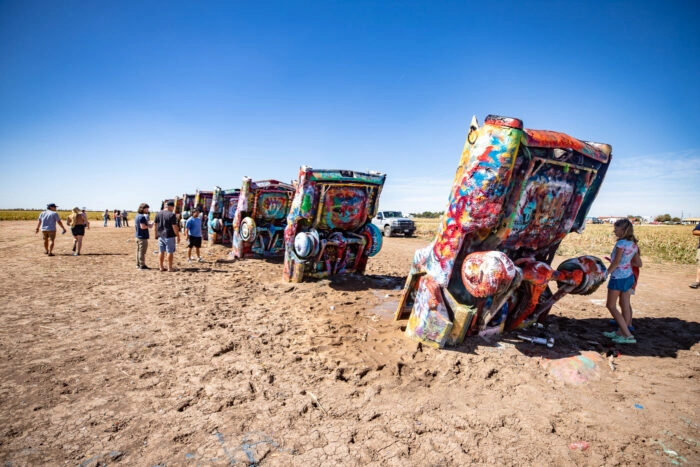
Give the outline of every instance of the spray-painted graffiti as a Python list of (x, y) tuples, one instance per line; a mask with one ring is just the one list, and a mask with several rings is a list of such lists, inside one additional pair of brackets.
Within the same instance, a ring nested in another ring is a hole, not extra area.
[[(441, 219), (435, 240), (427, 247), (416, 252), (395, 319), (408, 319), (406, 333), (416, 339), (438, 347), (459, 343), (467, 335), (501, 332), (529, 325), (544, 318), (553, 304), (567, 293), (591, 294), (605, 280), (605, 265), (596, 257), (581, 257), (566, 261), (555, 270), (550, 265), (559, 244), (570, 231), (581, 232), (585, 225), (585, 217), (598, 192), (611, 158), (611, 146), (584, 142), (561, 133), (524, 129), (521, 120), (489, 115), (481, 128), (473, 118), (449, 197), (446, 211)], [(557, 283), (556, 293), (549, 288), (553, 281)]]
[(316, 170), (303, 166), (300, 170), (296, 191), (288, 217), (285, 232), (285, 253), (284, 278), (289, 281), (300, 282), (306, 277), (325, 277), (342, 273), (364, 273), (368, 257), (373, 256), (380, 251), (382, 239), (380, 230), (371, 223), (371, 218), (377, 213), (379, 196), (386, 176), (378, 173), (364, 173), (346, 170)]
[(284, 232), (286, 225), (287, 215), (292, 204), (292, 199), (295, 190), (293, 186), (276, 180), (266, 180), (254, 182), (249, 177), (244, 177), (232, 223), (233, 227), (232, 256), (238, 258), (254, 256), (266, 257), (281, 256), (284, 252)]
[(240, 193), (240, 188), (226, 190), (216, 187), (214, 191), (209, 216), (208, 226), (209, 240), (210, 245), (215, 244), (222, 244), (225, 246), (231, 246), (233, 235), (233, 221), (237, 206)]

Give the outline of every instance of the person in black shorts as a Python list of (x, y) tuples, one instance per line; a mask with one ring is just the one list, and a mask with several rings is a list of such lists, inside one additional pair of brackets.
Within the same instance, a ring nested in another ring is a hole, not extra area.
[(85, 233), (85, 229), (90, 227), (87, 219), (87, 215), (77, 207), (73, 207), (73, 212), (68, 218), (67, 222), (71, 227), (71, 232), (74, 238), (73, 249), (73, 256), (79, 256), (81, 252), (83, 239)]
[(200, 250), (202, 242), (202, 220), (199, 216), (200, 213), (199, 208), (194, 208), (190, 217), (185, 224), (185, 237), (188, 241), (188, 262), (192, 262), (192, 249), (195, 248), (199, 263), (203, 261), (200, 255)]

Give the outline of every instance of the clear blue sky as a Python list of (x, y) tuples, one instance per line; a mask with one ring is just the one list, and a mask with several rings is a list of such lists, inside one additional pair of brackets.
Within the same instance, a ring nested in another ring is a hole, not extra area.
[(135, 209), (141, 201), (156, 206), (162, 198), (202, 189), (239, 187), (243, 176), (287, 181), (296, 178), (299, 166), (381, 171), (388, 175), (380, 207), (410, 212), (443, 210), (472, 115), (481, 121), (490, 113), (521, 118), (527, 128), (562, 131), (581, 139), (612, 144), (614, 160), (600, 194), (591, 211), (592, 215), (700, 215), (700, 1), (683, 1), (357, 1), (54, 1), (4, 0), (0, 2), (0, 208), (43, 208), (47, 202), (93, 209)]

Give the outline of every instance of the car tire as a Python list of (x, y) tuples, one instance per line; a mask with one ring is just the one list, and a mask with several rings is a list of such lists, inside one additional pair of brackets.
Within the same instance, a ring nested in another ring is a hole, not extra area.
[(413, 237), (414, 233), (415, 232), (407, 232), (406, 234), (405, 232), (405, 237), (409, 238), (412, 237)]
[(388, 225), (386, 225), (383, 230), (383, 233), (385, 237), (390, 237), (392, 236), (391, 227)]

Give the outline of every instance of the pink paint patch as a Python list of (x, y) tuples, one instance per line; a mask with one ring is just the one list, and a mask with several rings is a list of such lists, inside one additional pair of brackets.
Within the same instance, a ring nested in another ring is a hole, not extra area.
[(585, 383), (592, 379), (599, 379), (598, 364), (603, 361), (602, 357), (597, 353), (588, 351), (576, 356), (559, 359), (548, 359), (543, 361), (543, 366), (558, 380), (574, 385), (580, 385)]

